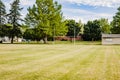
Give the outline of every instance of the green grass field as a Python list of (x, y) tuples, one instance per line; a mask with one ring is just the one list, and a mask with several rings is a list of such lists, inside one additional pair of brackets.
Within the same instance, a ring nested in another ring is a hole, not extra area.
[(49, 45), (31, 44), (3, 44), (1, 45), (0, 46), (0, 80), (120, 80), (120, 46), (116, 45), (112, 46), (94, 45), (83, 45), (63, 44), (58, 44), (54, 45), (50, 44)]

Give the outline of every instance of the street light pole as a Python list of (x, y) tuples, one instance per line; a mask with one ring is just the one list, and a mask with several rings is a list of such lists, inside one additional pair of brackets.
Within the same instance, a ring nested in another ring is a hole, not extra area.
[(53, 31), (54, 29), (53, 34), (53, 44), (55, 44), (55, 26), (54, 28)]

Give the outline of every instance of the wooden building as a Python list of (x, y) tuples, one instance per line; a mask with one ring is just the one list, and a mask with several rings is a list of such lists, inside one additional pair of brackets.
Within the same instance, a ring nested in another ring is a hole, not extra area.
[(102, 43), (103, 45), (108, 44), (120, 44), (120, 34), (102, 34)]

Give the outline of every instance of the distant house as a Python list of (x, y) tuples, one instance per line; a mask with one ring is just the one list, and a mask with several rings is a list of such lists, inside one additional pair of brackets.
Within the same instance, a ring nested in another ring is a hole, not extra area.
[(105, 44), (120, 44), (120, 34), (102, 34), (102, 42), (103, 46)]
[(0, 41), (5, 42), (10, 42), (10, 39), (6, 36), (4, 37), (0, 37)]
[[(6, 43), (10, 43), (11, 41), (12, 40), (8, 37), (7, 36), (3, 37), (0, 37), (0, 42)], [(14, 42), (22, 42), (23, 38), (19, 38), (15, 37), (14, 40)]]

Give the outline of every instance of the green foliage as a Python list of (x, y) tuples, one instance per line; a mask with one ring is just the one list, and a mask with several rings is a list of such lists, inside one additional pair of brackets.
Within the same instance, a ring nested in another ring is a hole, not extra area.
[(79, 21), (79, 25), (81, 29), (80, 28), (80, 33), (82, 36), (84, 29), (84, 25), (81, 21), (80, 19)]
[(0, 37), (4, 37), (5, 33), (4, 35), (3, 29), (3, 25), (1, 25), (0, 28)]
[[(2, 26), (4, 27), (0, 28), (2, 29), (2, 36), (1, 34), (2, 37), (7, 36), (10, 38), (13, 36), (11, 35), (13, 31), (13, 26), (10, 24), (6, 24)], [(20, 29), (19, 28), (15, 28), (14, 31), (15, 33), (19, 33), (20, 34), (15, 34), (15, 36), (20, 37), (21, 37), (22, 34)]]
[(84, 25), (84, 32), (83, 39), (87, 41), (94, 41), (102, 39), (101, 38), (101, 34), (100, 21), (96, 20), (92, 21), (88, 21), (88, 23)]
[(11, 37), (10, 36), (13, 26), (10, 24), (5, 24), (4, 26), (3, 24), (2, 31), (2, 37), (7, 36)]
[(3, 37), (4, 36), (3, 27), (5, 23), (5, 17), (6, 13), (5, 6), (1, 0), (0, 1), (0, 37)]
[(114, 34), (120, 34), (120, 8), (119, 6), (118, 11), (114, 17), (113, 16), (113, 21), (111, 23), (112, 29), (111, 27), (111, 32)]
[(5, 17), (6, 13), (5, 6), (1, 0), (0, 1), (0, 25), (1, 27), (4, 23), (5, 25)]
[(23, 38), (26, 39), (30, 39), (34, 40), (35, 34), (34, 29), (27, 29), (24, 33)]
[(102, 19), (92, 21), (88, 21), (88, 23), (84, 25), (84, 32), (83, 39), (88, 41), (92, 41), (101, 40), (101, 33), (106, 33), (106, 34), (110, 33), (110, 24), (109, 24), (107, 19), (101, 18)]
[(65, 35), (67, 31), (65, 24), (63, 20), (62, 14), (61, 11), (61, 4), (60, 6), (57, 2), (53, 2), (53, 0), (36, 0), (36, 4), (32, 6), (34, 7), (30, 8), (30, 6), (28, 9), (28, 13), (25, 19), (26, 21), (26, 25), (27, 25), (33, 28), (37, 29), (36, 35), (37, 34), (39, 38), (45, 38), (49, 36), (60, 35)]
[(30, 40), (34, 40), (39, 41), (43, 38), (40, 36), (43, 36), (39, 33), (37, 32), (39, 32), (37, 28), (29, 28), (31, 29), (27, 29), (24, 34), (23, 37), (25, 39)]
[(8, 15), (8, 19), (9, 25), (10, 23), (13, 27), (9, 37), (13, 38), (11, 40), (11, 43), (13, 43), (13, 39), (15, 36), (17, 37), (21, 36), (21, 31), (20, 26), (22, 26), (18, 23), (22, 20), (20, 17), (21, 16), (20, 11), (24, 8), (20, 8), (20, 1), (18, 0), (14, 0), (12, 4), (11, 5), (10, 13)]
[(102, 33), (109, 34), (110, 32), (110, 28), (111, 28), (109, 23), (108, 20), (109, 19), (102, 18), (98, 21), (100, 21), (100, 25), (102, 32)]
[(82, 27), (80, 23), (75, 22), (75, 20), (66, 20), (67, 23), (66, 24), (67, 28), (68, 26), (68, 31), (67, 36), (72, 36), (70, 37), (77, 36), (80, 34), (81, 28)]

